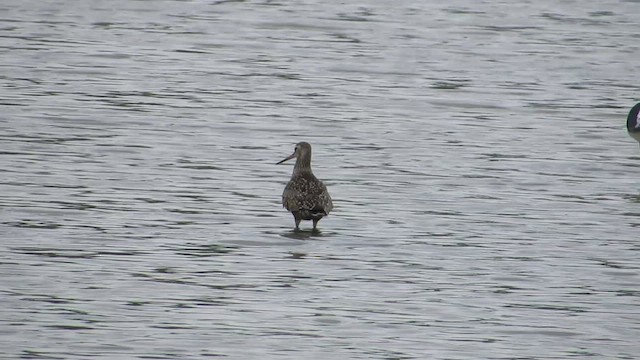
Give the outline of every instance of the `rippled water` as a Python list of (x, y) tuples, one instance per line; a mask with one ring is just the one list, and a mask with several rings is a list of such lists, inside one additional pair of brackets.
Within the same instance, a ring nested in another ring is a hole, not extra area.
[[(243, 359), (565, 359), (569, 358), (632, 359), (640, 357), (640, 236), (640, 148), (623, 130), (627, 111), (639, 98), (640, 48), (637, 35), (638, 1), (443, 2), (167, 1), (8, 2), (0, 5), (1, 152), (0, 157), (0, 298), (0, 350), (9, 359), (205, 359), (216, 357)], [(320, 223), (321, 234), (293, 233), (293, 218), (280, 206), (280, 195), (292, 166), (276, 165), (302, 139), (314, 144), (314, 171), (327, 184), (334, 199), (335, 211)]]

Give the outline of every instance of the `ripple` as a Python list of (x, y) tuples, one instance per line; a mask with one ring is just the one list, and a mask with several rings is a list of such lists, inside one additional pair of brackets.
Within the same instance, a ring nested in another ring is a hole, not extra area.
[[(491, 3), (458, 3), (454, 6), (433, 2), (349, 4), (224, 1), (216, 2), (121, 2), (115, 19), (112, 6), (66, 6), (55, 3), (27, 1), (5, 5), (0, 46), (8, 50), (0, 62), (9, 72), (2, 77), (5, 87), (0, 158), (3, 296), (3, 352), (9, 358), (74, 359), (99, 358), (298, 358), (302, 356), (354, 359), (461, 359), (496, 358), (554, 359), (578, 357), (631, 358), (637, 353), (638, 277), (638, 147), (623, 129), (627, 111), (637, 100), (637, 87), (629, 79), (636, 42), (633, 2), (547, 8), (549, 4), (523, 3), (507, 8)], [(337, 206), (318, 231), (292, 231), (291, 215), (280, 206), (282, 189), (292, 170), (272, 165), (302, 139), (314, 144), (314, 170), (328, 185)]]

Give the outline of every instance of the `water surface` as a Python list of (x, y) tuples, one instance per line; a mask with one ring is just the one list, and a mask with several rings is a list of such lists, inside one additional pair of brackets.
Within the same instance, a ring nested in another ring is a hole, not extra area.
[[(634, 1), (505, 3), (500, 1), (437, 3), (408, 1), (388, 2), (164, 1), (13, 2), (1, 5), (0, 116), (0, 256), (1, 352), (14, 359), (285, 359), (557, 359), (580, 358), (633, 359), (640, 356), (640, 272), (637, 228), (640, 224), (640, 148), (623, 130), (627, 112), (638, 100), (638, 4)], [(320, 223), (321, 234), (293, 233), (293, 218), (281, 208), (280, 197), (292, 165), (274, 165), (304, 139), (314, 146), (314, 169), (333, 195), (335, 211)]]

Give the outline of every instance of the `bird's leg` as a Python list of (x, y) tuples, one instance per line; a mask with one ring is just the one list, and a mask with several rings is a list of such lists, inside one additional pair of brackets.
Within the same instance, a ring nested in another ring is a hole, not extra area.
[(295, 230), (299, 230), (299, 225), (302, 219), (298, 218), (294, 216), (295, 222)]
[(320, 219), (313, 219), (313, 230), (317, 230), (317, 224)]

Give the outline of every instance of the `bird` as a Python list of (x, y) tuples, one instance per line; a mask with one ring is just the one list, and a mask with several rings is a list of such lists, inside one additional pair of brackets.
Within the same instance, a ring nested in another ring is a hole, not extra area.
[(632, 107), (628, 115), (627, 120), (626, 127), (627, 125), (627, 130), (630, 136), (640, 143), (640, 103), (638, 103), (633, 107)]
[(310, 144), (306, 142), (300, 142), (296, 144), (293, 154), (275, 164), (281, 164), (291, 159), (296, 158), (296, 162), (290, 180), (285, 187), (282, 196), (282, 206), (292, 213), (295, 223), (295, 230), (299, 230), (299, 225), (302, 220), (309, 220), (313, 221), (313, 231), (317, 231), (317, 225), (320, 219), (329, 214), (333, 208), (332, 200), (326, 187), (313, 173), (311, 167), (311, 161), (312, 149)]

